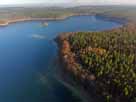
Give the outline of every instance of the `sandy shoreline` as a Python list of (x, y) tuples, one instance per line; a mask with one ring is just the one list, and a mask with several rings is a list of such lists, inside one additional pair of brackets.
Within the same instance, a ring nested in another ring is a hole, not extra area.
[(114, 20), (120, 23), (124, 22), (124, 20), (120, 20), (123, 18), (118, 19), (120, 18), (117, 19), (116, 17), (111, 17), (105, 16), (101, 14), (102, 15), (96, 14), (73, 14), (69, 15), (60, 17), (53, 17), (45, 18), (47, 17), (43, 18), (39, 18), (25, 17), (21, 17), (6, 19), (1, 19), (0, 22), (0, 26), (8, 26), (10, 24), (19, 22), (30, 21), (45, 21), (60, 20), (64, 20), (70, 18), (68, 17), (77, 16), (94, 16), (92, 15), (97, 16), (105, 17), (105, 19), (110, 20)]
[(86, 15), (84, 16), (90, 15), (92, 14), (71, 14), (71, 15), (59, 17), (54, 18), (54, 17), (45, 18), (47, 17), (43, 18), (39, 18), (25, 17), (18, 17), (20, 18), (16, 17), (18, 18), (3, 19), (0, 20), (0, 26), (8, 26), (10, 24), (19, 22), (30, 21), (45, 21), (58, 20), (63, 20), (73, 16), (79, 16)]
[(40, 21), (44, 20), (42, 21), (47, 20), (59, 20), (55, 18), (35, 18), (27, 17), (29, 18), (25, 18), (13, 19), (3, 20), (2, 23), (0, 21), (0, 26), (8, 26), (10, 24), (19, 22), (30, 21)]

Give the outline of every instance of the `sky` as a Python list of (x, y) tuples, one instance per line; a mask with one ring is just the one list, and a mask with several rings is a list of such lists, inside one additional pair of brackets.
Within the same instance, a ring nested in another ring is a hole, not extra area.
[(95, 5), (99, 4), (97, 5), (110, 4), (126, 4), (124, 5), (129, 4), (136, 4), (136, 0), (1, 0), (0, 3), (0, 5), (4, 5), (19, 4), (33, 4), (42, 3), (49, 4), (47, 3), (54, 4), (65, 3), (80, 4), (88, 4)]

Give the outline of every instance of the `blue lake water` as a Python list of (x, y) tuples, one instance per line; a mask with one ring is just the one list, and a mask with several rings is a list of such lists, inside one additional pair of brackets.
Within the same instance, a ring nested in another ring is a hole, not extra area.
[(103, 19), (103, 17), (93, 16), (73, 16), (75, 17), (70, 17), (67, 19), (60, 21), (48, 21), (48, 25), (47, 27), (43, 26), (41, 26), (41, 21), (35, 21), (21, 22), (8, 25), (10, 26), (4, 27), (0, 27), (0, 102), (79, 102), (78, 95), (76, 98), (72, 91), (67, 88), (53, 78), (51, 77), (56, 73), (51, 71), (56, 67), (56, 63), (54, 63), (54, 60), (56, 60), (58, 51), (56, 43), (54, 42), (54, 38), (63, 32), (84, 31), (99, 31), (103, 30), (110, 29), (121, 26), (119, 22), (107, 20)]

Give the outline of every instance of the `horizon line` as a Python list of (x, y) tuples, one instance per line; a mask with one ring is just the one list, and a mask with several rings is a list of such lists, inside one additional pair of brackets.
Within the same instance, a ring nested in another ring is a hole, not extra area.
[[(82, 3), (38, 3), (38, 4), (37, 3), (21, 3), (21, 4), (0, 4), (0, 8), (1, 6), (11, 6), (12, 7), (13, 6), (14, 7), (14, 6), (39, 6), (40, 5), (40, 6), (65, 6), (61, 4), (69, 4), (67, 6), (136, 6), (136, 4), (112, 4), (112, 3), (111, 4), (86, 4), (86, 3), (83, 3), (83, 4)], [(65, 5), (66, 6), (66, 5)]]

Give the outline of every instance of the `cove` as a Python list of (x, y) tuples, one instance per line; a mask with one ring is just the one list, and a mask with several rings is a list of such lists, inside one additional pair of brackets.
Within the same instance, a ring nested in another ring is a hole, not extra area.
[(46, 21), (48, 22), (48, 26), (47, 27), (43, 26), (41, 26), (42, 21), (34, 21), (20, 22), (12, 24), (6, 27), (0, 27), (0, 102), (78, 102), (82, 101), (78, 95), (75, 95), (73, 91), (66, 87), (61, 83), (55, 79), (56, 72), (55, 71), (56, 68), (59, 67), (56, 62), (58, 55), (58, 49), (56, 44), (54, 40), (58, 35), (64, 32), (88, 31), (99, 31), (106, 30), (122, 26), (122, 24), (121, 23), (116, 21), (117, 20), (107, 20), (102, 17), (98, 16), (74, 16), (67, 19), (59, 21)]

